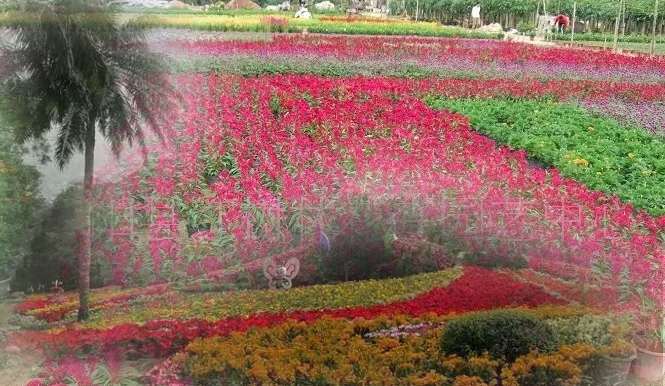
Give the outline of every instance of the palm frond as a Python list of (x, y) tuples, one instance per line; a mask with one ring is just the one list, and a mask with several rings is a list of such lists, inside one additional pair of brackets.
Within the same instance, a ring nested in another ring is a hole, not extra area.
[(13, 114), (21, 124), (17, 124), (17, 139), (24, 141), (34, 138), (41, 138), (50, 130), (58, 130), (55, 158), (62, 167), (75, 152), (85, 148), (85, 132), (97, 129), (111, 145), (114, 152), (119, 153), (124, 144), (145, 146), (145, 128), (149, 128), (158, 138), (162, 139), (159, 118), (163, 110), (174, 106), (163, 102), (173, 100), (174, 92), (162, 70), (163, 66), (158, 57), (150, 53), (142, 32), (127, 25), (118, 25), (114, 17), (92, 0), (59, 0), (44, 2), (32, 0), (25, 7), (31, 16), (23, 21), (18, 17), (11, 19), (16, 21), (10, 28), (16, 36), (17, 44), (12, 53), (13, 75), (10, 84)]

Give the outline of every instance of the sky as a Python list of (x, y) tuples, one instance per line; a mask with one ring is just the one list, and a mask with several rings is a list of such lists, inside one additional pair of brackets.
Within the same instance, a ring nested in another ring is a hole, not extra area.
[[(52, 161), (44, 164), (41, 163), (37, 154), (33, 153), (26, 154), (23, 161), (27, 164), (36, 166), (41, 174), (41, 192), (44, 198), (50, 202), (61, 192), (71, 185), (83, 181), (84, 165), (84, 157), (82, 152), (74, 154), (69, 163), (61, 170), (56, 163)], [(109, 146), (103, 137), (98, 133), (96, 138), (95, 157), (95, 165), (98, 166), (113, 160), (114, 157)], [(57, 131), (53, 130), (47, 135), (51, 149), (49, 156), (52, 156)]]

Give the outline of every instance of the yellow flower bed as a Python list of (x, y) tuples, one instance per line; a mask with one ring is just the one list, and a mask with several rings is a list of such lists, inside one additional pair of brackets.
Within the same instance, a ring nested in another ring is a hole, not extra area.
[(288, 291), (262, 290), (250, 290), (203, 294), (181, 294), (174, 291), (124, 307), (106, 309), (96, 314), (84, 326), (104, 328), (123, 323), (141, 323), (156, 319), (204, 319), (212, 321), (234, 316), (255, 314), (261, 312), (285, 312), (295, 310), (304, 310), (329, 309), (382, 304), (408, 299), (438, 287), (445, 287), (462, 274), (464, 268), (457, 267), (437, 272), (421, 274), (400, 278), (346, 282), (337, 284), (317, 285), (292, 288)]
[[(273, 17), (285, 21), (284, 25), (277, 29), (281, 32), (304, 32), (330, 34), (400, 35), (479, 38), (501, 38), (503, 34), (493, 34), (469, 30), (458, 27), (446, 26), (433, 22), (412, 21), (395, 19), (378, 20), (360, 20), (350, 23), (344, 18), (320, 17), (316, 15), (311, 19), (294, 18), (290, 13), (268, 14), (263, 12), (249, 13), (217, 14), (154, 14), (146, 15), (126, 13), (121, 15), (123, 20), (129, 20), (137, 26), (148, 28), (179, 28), (218, 31), (257, 32), (269, 32), (273, 27), (266, 23), (266, 17)], [(0, 25), (4, 21), (0, 17)]]
[(583, 371), (582, 370), (588, 360), (596, 353), (596, 349), (588, 345), (582, 344), (571, 346), (564, 346), (557, 352), (549, 355), (545, 354), (531, 353), (519, 358), (509, 367), (504, 368), (501, 374), (502, 385), (509, 386), (538, 385), (559, 386), (575, 386), (581, 383)]
[[(585, 344), (566, 345), (551, 353), (533, 353), (520, 357), (512, 364), (484, 355), (465, 358), (441, 353), (440, 346), (441, 326), (456, 316), (415, 318), (399, 317), (349, 321), (325, 318), (314, 323), (290, 322), (269, 329), (253, 329), (243, 333), (235, 333), (227, 337), (200, 339), (190, 343), (186, 349), (185, 370), (194, 380), (205, 384), (220, 381), (226, 384), (269, 385), (286, 385), (302, 383), (306, 380), (312, 384), (333, 384), (444, 385), (467, 386), (496, 385), (499, 379), (506, 385), (517, 386), (555, 384), (563, 386), (579, 385), (588, 360), (600, 350)], [(549, 307), (521, 310), (544, 318), (578, 315), (584, 310), (577, 308)], [(419, 334), (369, 336), (368, 333), (406, 324), (426, 323), (429, 327), (419, 330)]]

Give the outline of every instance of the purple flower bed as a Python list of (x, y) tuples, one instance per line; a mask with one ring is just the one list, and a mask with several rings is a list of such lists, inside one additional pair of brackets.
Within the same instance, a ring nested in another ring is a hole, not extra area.
[(639, 101), (641, 102), (628, 101), (617, 98), (612, 99), (594, 100), (587, 100), (580, 103), (583, 107), (601, 114), (612, 117), (623, 123), (633, 125), (646, 130), (655, 135), (661, 136), (665, 137), (665, 103), (661, 102), (657, 102)]

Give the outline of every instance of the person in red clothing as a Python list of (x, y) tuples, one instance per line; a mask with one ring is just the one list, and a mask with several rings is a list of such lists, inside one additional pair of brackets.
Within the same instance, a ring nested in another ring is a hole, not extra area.
[(556, 16), (554, 21), (555, 23), (556, 32), (559, 33), (559, 32), (563, 33), (568, 27), (570, 23), (569, 17), (565, 15), (561, 14), (557, 15), (559, 16)]

